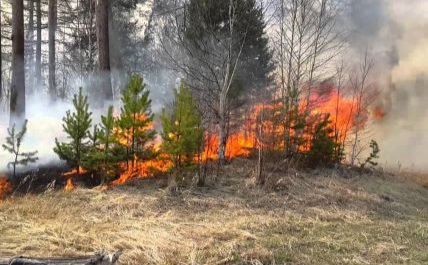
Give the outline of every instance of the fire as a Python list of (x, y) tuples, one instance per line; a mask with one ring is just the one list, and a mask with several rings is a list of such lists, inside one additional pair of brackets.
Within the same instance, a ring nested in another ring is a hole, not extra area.
[(73, 183), (72, 178), (68, 178), (67, 181), (65, 188), (64, 186), (64, 191), (69, 192), (75, 189), (75, 187)]
[[(250, 115), (246, 117), (243, 125), (239, 130), (231, 132), (228, 137), (226, 145), (226, 157), (229, 159), (237, 157), (247, 157), (251, 155), (254, 149), (260, 146), (266, 147), (277, 150), (281, 150), (285, 147), (282, 139), (284, 132), (283, 122), (279, 121), (277, 125), (272, 119), (281, 119), (281, 115), (282, 108), (280, 103), (274, 104), (259, 104), (255, 106), (249, 111)], [(339, 141), (344, 141), (346, 134), (354, 125), (354, 116), (355, 104), (353, 100), (337, 95), (333, 89), (327, 93), (324, 91), (322, 95), (314, 94), (311, 100), (312, 105), (310, 112), (312, 120), (316, 121), (320, 115), (329, 114), (330, 119), (337, 135)], [(134, 178), (147, 178), (159, 173), (168, 172), (174, 164), (168, 158), (166, 154), (160, 153), (157, 158), (142, 160), (136, 157), (132, 160), (120, 164), (121, 172), (118, 179), (112, 182), (111, 185), (121, 185)], [(199, 158), (203, 161), (214, 160), (218, 160), (218, 151), (219, 141), (217, 132), (208, 132), (205, 136), (205, 140), (204, 149)], [(117, 129), (116, 132), (119, 136), (119, 141), (121, 145), (130, 147), (132, 139), (132, 132), (124, 132)], [(160, 147), (162, 143), (161, 138), (157, 137), (151, 144), (146, 146), (155, 152), (160, 152)], [(302, 102), (299, 107), (299, 111), (304, 111), (306, 104)], [(153, 124), (149, 124), (147, 128), (154, 129)], [(303, 137), (309, 137), (311, 136), (304, 133)], [(195, 157), (195, 162), (199, 159)], [(174, 134), (169, 136), (173, 138)], [(263, 135), (258, 135), (262, 132)]]
[(378, 121), (383, 119), (387, 114), (385, 110), (382, 106), (377, 106), (373, 109), (372, 113), (375, 120), (379, 120)]
[[(154, 158), (146, 160), (141, 160), (136, 157), (132, 160), (125, 162), (121, 163), (120, 167), (122, 172), (118, 179), (117, 179), (111, 183), (113, 186), (117, 185), (121, 185), (131, 179), (136, 178), (147, 178), (155, 174), (155, 173), (166, 172), (172, 167), (172, 163), (169, 161), (161, 154), (158, 158)], [(129, 148), (132, 144), (133, 133), (131, 130), (127, 131), (123, 131), (118, 128), (114, 131), (118, 136), (120, 144)], [(160, 136), (158, 136), (146, 147), (151, 149), (154, 152), (158, 152), (162, 143)], [(143, 129), (154, 129), (154, 125), (152, 121)], [(146, 116), (142, 115), (136, 119), (146, 120)]]
[(167, 172), (171, 168), (172, 164), (169, 160), (158, 158), (159, 159), (154, 159), (143, 161), (136, 159), (134, 161), (130, 161), (122, 163), (121, 167), (123, 171), (118, 179), (112, 182), (113, 186), (117, 185), (121, 185), (125, 183), (129, 180), (135, 178), (147, 178), (152, 176), (156, 173), (160, 173)]
[[(282, 108), (281, 102), (277, 104), (260, 104), (256, 105), (249, 111), (250, 115), (245, 119), (244, 124), (239, 130), (230, 134), (227, 141), (226, 148), (226, 155), (229, 159), (237, 157), (247, 157), (251, 155), (252, 151), (259, 146), (266, 147), (277, 150), (284, 149), (283, 142), (277, 139), (268, 139), (271, 138), (281, 138), (284, 133), (284, 129), (281, 125), (281, 120), (276, 126), (271, 117), (277, 116)], [(335, 131), (340, 142), (344, 141), (347, 133), (355, 123), (355, 104), (353, 100), (338, 95), (332, 90), (329, 92), (325, 92), (321, 95), (313, 94), (311, 101), (311, 105), (310, 115), (313, 121), (319, 120), (319, 115), (329, 114), (329, 118)], [(218, 136), (214, 133), (209, 133), (205, 139), (205, 149), (202, 155), (202, 160), (218, 160)], [(307, 103), (302, 102), (298, 109), (303, 113)], [(261, 126), (263, 130), (263, 136), (259, 135), (258, 129)], [(262, 116), (269, 116), (260, 119), (262, 112), (267, 112)], [(301, 137), (311, 137), (305, 134)], [(295, 132), (290, 132), (292, 136)]]
[(84, 168), (80, 167), (77, 170), (77, 168), (63, 174), (63, 176), (68, 177), (68, 176), (72, 176), (81, 174), (85, 174), (87, 172)]
[(64, 186), (64, 191), (71, 191), (75, 189), (75, 187), (72, 178), (74, 176), (82, 175), (86, 173), (88, 171), (81, 167), (79, 167), (64, 173), (61, 175), (67, 178), (67, 182), (65, 188)]
[(0, 177), (0, 201), (4, 200), (9, 193), (12, 192), (12, 186), (9, 181), (8, 181), (6, 177)]

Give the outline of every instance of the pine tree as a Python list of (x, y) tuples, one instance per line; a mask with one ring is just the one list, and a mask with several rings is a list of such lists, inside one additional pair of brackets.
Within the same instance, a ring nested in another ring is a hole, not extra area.
[(56, 146), (53, 151), (57, 153), (60, 159), (64, 160), (71, 166), (76, 168), (78, 173), (80, 173), (80, 168), (83, 164), (86, 157), (91, 147), (89, 136), (90, 136), (89, 130), (90, 130), (92, 121), (91, 116), (92, 114), (89, 110), (89, 106), (87, 96), (83, 96), (82, 89), (80, 87), (78, 95), (74, 95), (73, 104), (76, 111), (72, 113), (68, 110), (63, 120), (63, 129), (70, 140), (69, 142), (60, 142), (55, 138)]
[(105, 182), (115, 177), (118, 167), (118, 163), (122, 160), (124, 156), (119, 147), (115, 130), (115, 120), (113, 114), (113, 107), (110, 105), (106, 116), (101, 116), (101, 120), (100, 129), (98, 129), (93, 133), (91, 137), (93, 145), (85, 162), (85, 167), (99, 174), (103, 182)]
[(14, 156), (14, 160), (8, 164), (8, 167), (13, 166), (13, 178), (17, 177), (16, 176), (16, 166), (21, 165), (25, 166), (38, 160), (37, 151), (29, 152), (21, 152), (21, 146), (25, 135), (27, 131), (27, 126), (28, 120), (25, 120), (20, 131), (16, 133), (15, 125), (8, 129), (8, 136), (6, 139), (6, 144), (2, 145), (3, 149), (10, 153)]
[(119, 134), (118, 132), (119, 141), (124, 148), (126, 153), (125, 158), (126, 161), (133, 161), (137, 159), (148, 159), (152, 154), (151, 150), (147, 145), (155, 138), (155, 132), (151, 127), (153, 120), (153, 115), (151, 111), (151, 101), (149, 98), (149, 91), (147, 90), (142, 78), (137, 75), (132, 75), (127, 87), (122, 93), (122, 103), (121, 114), (118, 122)]
[(175, 90), (175, 99), (172, 106), (169, 110), (163, 110), (161, 118), (163, 129), (162, 137), (163, 141), (161, 149), (170, 156), (175, 168), (180, 168), (184, 166), (192, 164), (196, 155), (200, 150), (203, 139), (203, 129), (201, 126), (201, 116), (189, 89), (182, 83), (178, 92)]
[(375, 140), (371, 140), (369, 147), (370, 147), (371, 151), (371, 152), (364, 162), (365, 163), (361, 163), (360, 167), (363, 168), (365, 168), (367, 164), (368, 164), (373, 167), (377, 166), (379, 162), (375, 161), (379, 159), (379, 157), (380, 149), (378, 144)]
[(338, 158), (336, 150), (338, 145), (339, 144), (335, 142), (334, 131), (331, 124), (330, 115), (326, 114), (324, 117), (320, 116), (315, 118), (321, 118), (321, 120), (314, 125), (314, 131), (311, 133), (312, 137), (310, 148), (307, 154), (307, 162), (311, 167), (322, 166), (330, 166), (340, 161), (342, 158), (340, 155)]

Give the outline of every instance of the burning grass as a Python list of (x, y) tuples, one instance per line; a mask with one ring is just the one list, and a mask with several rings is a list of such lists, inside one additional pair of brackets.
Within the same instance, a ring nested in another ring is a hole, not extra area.
[(256, 188), (249, 178), (253, 164), (246, 160), (239, 160), (226, 167), (224, 173), (210, 187), (183, 192), (177, 196), (169, 196), (162, 188), (163, 180), (137, 180), (104, 192), (97, 189), (90, 190), (77, 188), (73, 193), (56, 192), (13, 199), (0, 204), (0, 257), (18, 255), (45, 256), (62, 256), (86, 254), (101, 249), (125, 251), (120, 264), (268, 264), (425, 264), (428, 260), (426, 249), (428, 238), (428, 190), (418, 185), (381, 175), (370, 174), (356, 177), (354, 172), (329, 170), (312, 172), (302, 172), (290, 170), (286, 172), (271, 172), (265, 189)]

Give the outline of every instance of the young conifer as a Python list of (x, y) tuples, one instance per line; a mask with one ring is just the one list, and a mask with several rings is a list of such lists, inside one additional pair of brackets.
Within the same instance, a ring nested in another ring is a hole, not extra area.
[(27, 126), (28, 120), (25, 120), (20, 131), (16, 133), (15, 125), (8, 129), (8, 136), (6, 139), (6, 143), (2, 145), (3, 149), (7, 151), (13, 155), (13, 162), (8, 163), (8, 167), (13, 167), (13, 178), (17, 177), (16, 176), (16, 167), (19, 165), (25, 166), (38, 160), (37, 151), (29, 152), (21, 152), (21, 146), (25, 135), (27, 131)]
[(201, 116), (189, 89), (182, 83), (178, 91), (175, 91), (175, 98), (171, 108), (167, 110), (163, 110), (161, 118), (163, 129), (162, 137), (163, 141), (162, 146), (162, 150), (169, 155), (176, 168), (192, 164), (196, 155), (199, 151), (202, 144), (203, 136), (204, 132), (201, 125)]
[(55, 138), (56, 146), (53, 151), (57, 153), (60, 159), (64, 160), (71, 166), (77, 169), (77, 173), (80, 173), (80, 168), (83, 164), (91, 147), (91, 143), (89, 140), (91, 124), (92, 122), (91, 116), (92, 114), (89, 110), (89, 106), (87, 96), (83, 96), (82, 89), (80, 87), (78, 95), (74, 95), (73, 103), (75, 110), (73, 113), (67, 111), (66, 115), (63, 119), (63, 131), (68, 135), (69, 142), (60, 142)]
[(152, 155), (151, 150), (147, 145), (155, 138), (155, 132), (151, 127), (153, 120), (153, 115), (151, 111), (151, 101), (149, 98), (149, 91), (147, 90), (142, 78), (137, 75), (133, 75), (130, 80), (126, 89), (122, 93), (122, 103), (121, 114), (117, 122), (119, 130), (118, 134), (119, 140), (126, 153), (125, 158), (126, 161), (133, 161), (136, 159), (146, 159)]
[(110, 106), (106, 116), (101, 116), (101, 123), (98, 130), (93, 134), (96, 135), (96, 139), (94, 142), (94, 137), (91, 137), (94, 144), (85, 162), (85, 167), (97, 173), (101, 176), (103, 183), (111, 179), (116, 175), (118, 167), (118, 162), (122, 160), (124, 155), (121, 152), (121, 148), (119, 148), (117, 139), (115, 131), (115, 119), (113, 115), (113, 108), (114, 107)]

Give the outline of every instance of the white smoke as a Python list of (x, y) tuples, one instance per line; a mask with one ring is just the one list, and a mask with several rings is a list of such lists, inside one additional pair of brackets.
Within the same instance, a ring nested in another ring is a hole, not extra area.
[[(57, 159), (53, 151), (53, 147), (55, 146), (55, 137), (59, 137), (63, 136), (61, 121), (67, 110), (73, 106), (70, 103), (60, 102), (54, 104), (50, 104), (46, 99), (48, 97), (34, 96), (27, 98), (27, 107), (28, 131), (25, 137), (21, 150), (25, 152), (38, 150), (39, 163), (48, 163)], [(0, 143), (4, 143), (7, 136), (7, 129), (9, 126), (9, 115), (5, 113), (0, 115)], [(7, 164), (13, 160), (13, 156), (2, 148), (0, 150), (0, 171), (4, 171), (7, 170)]]

